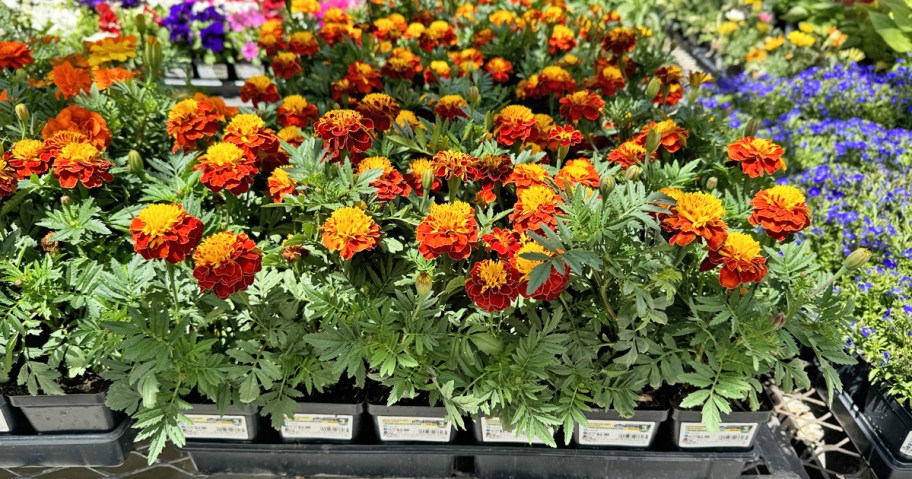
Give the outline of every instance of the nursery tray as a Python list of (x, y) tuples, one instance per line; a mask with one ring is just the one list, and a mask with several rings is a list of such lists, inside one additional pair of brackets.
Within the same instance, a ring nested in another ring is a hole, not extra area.
[(87, 466), (117, 466), (123, 464), (128, 454), (132, 449), (133, 439), (137, 431), (130, 427), (131, 421), (125, 418), (113, 431), (101, 433), (64, 434), (42, 435), (8, 435), (0, 436), (0, 467), (28, 467), (39, 466), (64, 467)]

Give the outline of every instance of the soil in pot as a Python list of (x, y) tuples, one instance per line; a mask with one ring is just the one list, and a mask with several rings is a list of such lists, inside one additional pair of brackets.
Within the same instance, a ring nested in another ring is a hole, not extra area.
[(59, 383), (65, 395), (44, 395), (30, 396), (25, 386), (11, 385), (8, 391), (9, 402), (21, 411), (36, 432), (44, 433), (96, 432), (113, 430), (123, 415), (112, 411), (105, 405), (106, 393), (110, 383), (94, 373), (89, 373), (78, 378), (62, 378)]
[(305, 395), (305, 399), (297, 404), (297, 410), (292, 419), (287, 419), (280, 431), (283, 441), (313, 441), (350, 442), (360, 435), (365, 411), (366, 391), (356, 387), (353, 380), (344, 377), (340, 382), (320, 393)]
[(251, 405), (232, 405), (222, 412), (210, 401), (195, 391), (184, 398), (192, 406), (184, 415), (191, 421), (187, 423), (181, 423), (180, 427), (186, 439), (191, 440), (202, 440), (253, 441), (259, 432), (259, 426), (258, 407)]
[[(751, 448), (758, 432), (769, 420), (772, 411), (771, 400), (761, 393), (761, 411), (750, 411), (746, 404), (733, 404), (731, 413), (721, 415), (721, 422), (719, 431), (715, 433), (710, 433), (702, 423), (702, 413), (698, 410), (684, 410), (674, 406), (671, 416), (672, 441), (677, 448), (692, 450), (742, 450)], [(681, 393), (672, 403), (678, 405), (686, 394)]]
[(375, 384), (368, 387), (367, 397), (368, 399), (367, 410), (375, 427), (375, 432), (379, 441), (396, 443), (403, 442), (407, 443), (416, 442), (452, 442), (456, 436), (456, 430), (453, 424), (445, 419), (445, 407), (429, 406), (429, 395), (424, 392), (419, 393), (416, 397), (403, 399), (392, 406), (386, 406), (390, 389)]

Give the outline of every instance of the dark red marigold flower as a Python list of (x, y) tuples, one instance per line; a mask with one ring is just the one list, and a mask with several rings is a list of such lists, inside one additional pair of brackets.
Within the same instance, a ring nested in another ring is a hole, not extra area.
[(515, 299), (519, 296), (518, 281), (520, 275), (509, 262), (494, 260), (483, 260), (475, 263), (470, 273), (470, 277), (465, 284), (466, 295), (480, 308), (490, 312), (501, 311), (509, 307)]
[(262, 266), (262, 253), (256, 246), (255, 242), (251, 240), (243, 233), (222, 232), (211, 236), (205, 239), (196, 250), (193, 257), (195, 265), (193, 275), (197, 280), (201, 291), (211, 290), (217, 296), (222, 299), (227, 299), (231, 294), (246, 289), (254, 282), (256, 273), (260, 271)]
[(709, 250), (708, 256), (701, 265), (700, 271), (708, 271), (721, 264), (719, 280), (721, 285), (728, 289), (734, 289), (745, 283), (756, 283), (761, 281), (767, 273), (767, 268), (765, 264), (765, 259), (761, 255), (761, 246), (754, 238), (747, 234), (737, 232), (733, 232), (728, 234), (724, 244), (718, 251)]

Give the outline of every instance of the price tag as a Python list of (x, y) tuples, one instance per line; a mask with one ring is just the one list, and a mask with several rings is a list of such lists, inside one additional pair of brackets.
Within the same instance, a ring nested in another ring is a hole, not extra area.
[(329, 415), (295, 414), (291, 420), (287, 419), (281, 430), (283, 437), (290, 438), (323, 439), (352, 440), (353, 436), (353, 415)]
[(207, 64), (198, 64), (197, 68), (200, 78), (209, 79), (227, 79), (228, 73), (227, 65), (221, 64), (205, 65)]
[(241, 439), (245, 440), (249, 439), (247, 424), (245, 416), (228, 416), (187, 414), (186, 417), (192, 422), (188, 423), (181, 422), (180, 426), (186, 438), (232, 439)]
[(903, 454), (907, 456), (912, 456), (912, 430), (907, 435), (899, 451)]
[(722, 423), (717, 433), (713, 434), (708, 431), (705, 426), (700, 423), (682, 423), (679, 435), (679, 445), (683, 448), (726, 447), (749, 447), (756, 433), (757, 423)]
[(10, 432), (10, 427), (6, 420), (6, 419), (5, 415), (1, 412), (0, 413), (0, 432)]
[(579, 425), (579, 432), (578, 441), (580, 445), (607, 446), (648, 447), (655, 431), (655, 422), (595, 420), (588, 420), (588, 426)]
[(443, 418), (386, 416), (376, 416), (381, 441), (414, 441), (437, 442), (449, 442), (452, 424)]
[[(528, 444), (544, 444), (544, 442), (537, 438), (530, 441), (528, 435), (524, 434), (519, 434), (516, 430), (510, 431), (506, 431), (503, 427), (499, 418), (494, 417), (490, 418), (482, 416), (481, 420), (482, 436), (483, 442), (521, 443)], [(549, 429), (553, 435), (553, 430)]]

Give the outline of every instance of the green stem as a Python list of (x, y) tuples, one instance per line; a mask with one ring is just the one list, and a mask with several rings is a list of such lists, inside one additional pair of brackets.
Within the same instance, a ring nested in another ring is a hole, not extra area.
[(447, 180), (448, 184), (449, 195), (449, 199), (451, 203), (456, 201), (458, 198), (458, 192), (460, 180), (458, 177), (454, 176)]
[(172, 305), (174, 314), (176, 319), (179, 314), (180, 310), (179, 305), (179, 298), (175, 270), (175, 265), (169, 262), (166, 265), (166, 266), (172, 298), (173, 305)]

